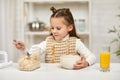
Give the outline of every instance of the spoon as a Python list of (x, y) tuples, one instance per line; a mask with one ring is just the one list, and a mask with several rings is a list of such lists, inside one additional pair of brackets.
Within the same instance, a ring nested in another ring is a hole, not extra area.
[[(26, 54), (29, 58), (30, 54), (27, 48), (25, 49), (25, 53), (28, 53)], [(15, 42), (16, 42), (16, 40), (12, 40)], [(19, 42), (18, 44), (20, 44)], [(20, 47), (21, 47), (21, 46), (20, 45)]]

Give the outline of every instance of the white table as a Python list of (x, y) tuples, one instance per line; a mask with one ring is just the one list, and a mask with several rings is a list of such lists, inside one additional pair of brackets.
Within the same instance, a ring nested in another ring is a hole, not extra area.
[(21, 71), (18, 69), (18, 65), (16, 64), (14, 64), (8, 67), (1, 69), (0, 70), (0, 80), (120, 80), (120, 63), (111, 63), (110, 72), (100, 72), (99, 67), (99, 63), (97, 63), (93, 65), (86, 68), (85, 68), (78, 70), (68, 70), (61, 68), (59, 64), (53, 64), (41, 63), (41, 67), (39, 69), (32, 71)]

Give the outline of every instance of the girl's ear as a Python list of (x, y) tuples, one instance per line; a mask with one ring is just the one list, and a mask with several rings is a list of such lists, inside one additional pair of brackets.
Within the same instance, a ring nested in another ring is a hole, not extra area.
[(72, 31), (73, 27), (72, 23), (71, 25), (68, 26), (69, 31)]

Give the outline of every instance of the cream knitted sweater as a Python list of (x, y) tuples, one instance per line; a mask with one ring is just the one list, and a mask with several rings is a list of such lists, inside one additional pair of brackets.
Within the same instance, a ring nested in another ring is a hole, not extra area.
[(48, 63), (56, 63), (60, 62), (60, 56), (64, 54), (76, 54), (75, 46), (76, 42), (76, 38), (75, 37), (71, 37), (64, 41), (60, 41), (60, 42), (55, 41), (53, 37), (51, 36), (47, 38), (46, 41), (46, 52), (45, 61)]
[[(31, 47), (29, 52), (32, 54), (34, 51), (39, 52), (41, 53), (38, 53), (42, 56), (43, 53), (47, 54), (45, 55), (46, 57), (45, 58), (46, 62), (59, 62), (59, 57), (57, 60), (57, 56), (60, 56), (62, 54), (69, 54), (67, 53), (70, 52), (70, 54), (73, 53), (71, 54), (75, 53), (76, 54), (77, 53), (83, 55), (86, 59), (86, 61), (90, 64), (88, 65), (93, 65), (91, 64), (95, 63), (96, 59), (95, 55), (84, 45), (80, 39), (74, 38), (75, 39), (72, 38), (73, 41), (70, 41), (70, 45), (72, 43), (73, 46), (74, 44), (74, 47), (72, 47), (73, 50), (69, 49), (71, 50), (69, 51), (68, 48), (67, 46), (69, 45), (67, 42), (67, 41), (69, 38), (72, 39), (68, 36), (70, 35), (68, 35), (59, 42), (63, 42), (68, 45), (64, 46), (66, 45), (63, 46), (62, 43), (59, 45), (56, 45), (59, 44), (57, 41), (56, 44), (52, 44), (50, 41), (50, 45), (52, 46), (50, 46), (48, 51), (47, 47), (48, 49), (47, 44), (48, 44), (47, 39), (39, 44), (34, 45)], [(56, 50), (59, 48), (54, 49), (56, 48), (54, 47), (60, 47), (60, 46), (61, 44), (62, 45), (61, 48), (62, 46), (62, 49), (63, 51)], [(54, 54), (52, 55), (53, 52), (52, 51), (54, 51), (54, 53), (57, 53), (59, 54), (56, 54), (58, 55)], [(50, 61), (46, 58), (51, 58), (51, 60)], [(60, 53), (57, 52), (59, 51), (59, 52)], [(40, 51), (37, 51), (38, 50)], [(70, 51), (73, 51), (71, 52)], [(53, 56), (54, 55), (54, 58)]]

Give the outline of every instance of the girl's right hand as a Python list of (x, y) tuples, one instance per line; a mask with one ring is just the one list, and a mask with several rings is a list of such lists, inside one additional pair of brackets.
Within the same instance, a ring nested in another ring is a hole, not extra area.
[(17, 49), (24, 51), (25, 50), (25, 46), (24, 42), (20, 41), (17, 41), (15, 39), (13, 43)]

